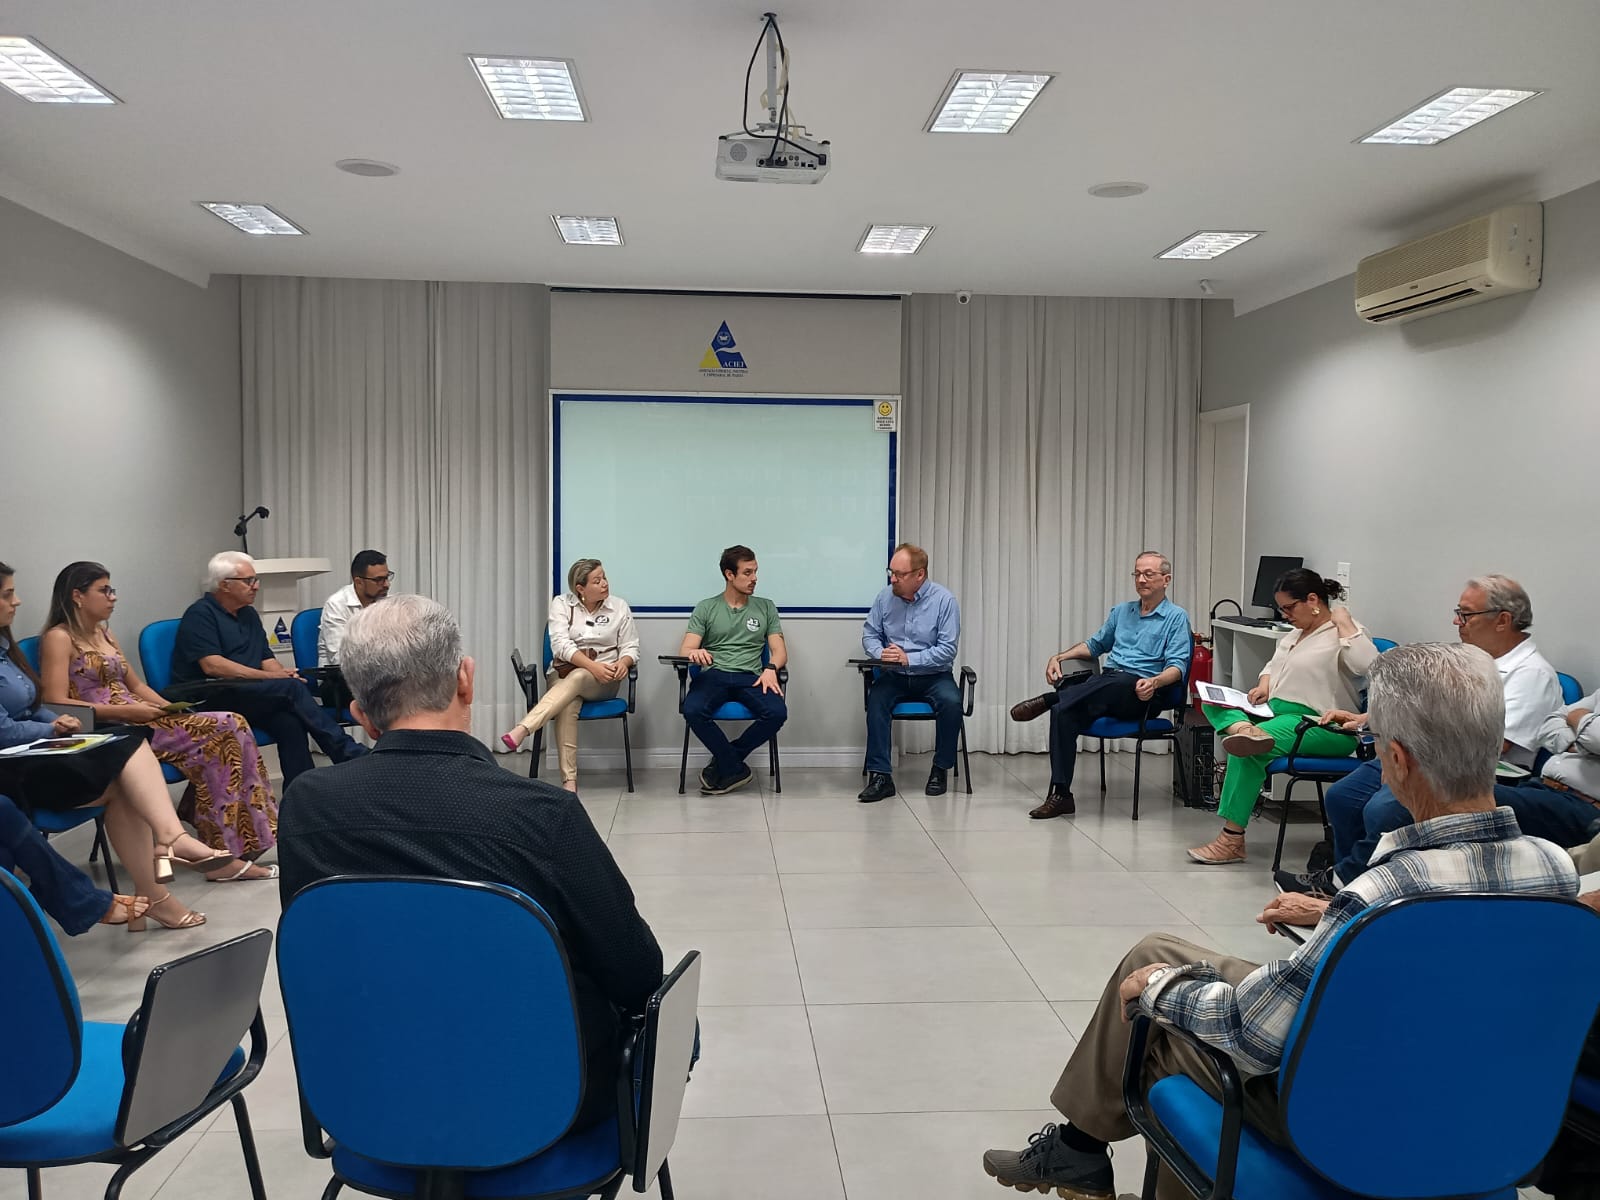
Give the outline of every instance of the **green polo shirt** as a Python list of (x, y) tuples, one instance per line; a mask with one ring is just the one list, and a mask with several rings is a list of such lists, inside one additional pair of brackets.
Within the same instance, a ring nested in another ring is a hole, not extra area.
[(721, 593), (700, 602), (695, 606), (688, 623), (688, 632), (701, 636), (701, 646), (713, 654), (713, 668), (722, 671), (754, 674), (762, 669), (762, 653), (770, 635), (781, 633), (781, 622), (775, 605), (765, 597), (752, 596), (742, 608), (731, 608)]

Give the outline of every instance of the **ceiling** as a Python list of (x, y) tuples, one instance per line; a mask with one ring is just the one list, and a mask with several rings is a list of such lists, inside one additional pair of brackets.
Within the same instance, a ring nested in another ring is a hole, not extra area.
[[(791, 56), (791, 109), (816, 135), (832, 140), (836, 165), (816, 187), (733, 184), (712, 177), (717, 135), (738, 127), (742, 80), (764, 6), (752, 0), (520, 0), (279, 0), (268, 6), (167, 0), (10, 0), (0, 12), (0, 33), (31, 35), (125, 101), (114, 107), (29, 104), (0, 91), (0, 194), (197, 282), (215, 273), (525, 281), (644, 288), (1196, 296), (1203, 277), (1242, 311), (1352, 272), (1358, 257), (1508, 199), (1549, 198), (1600, 178), (1600, 5), (1590, 0), (1350, 0), (1318, 5), (1256, 0), (791, 0), (777, 12)], [(463, 57), (471, 51), (572, 58), (591, 116), (586, 124), (499, 120)], [(922, 129), (952, 72), (958, 68), (1051, 71), (1058, 75), (1011, 136), (927, 135)], [(1537, 87), (1548, 92), (1437, 148), (1362, 146), (1353, 140), (1451, 85)], [(265, 201), (310, 232), (305, 238), (248, 238), (195, 206), (197, 200)], [(1210, 263), (1157, 262), (1152, 256), (1198, 228), (1263, 229), (1267, 235)], [(873, 221), (932, 223), (937, 231), (914, 258), (861, 257), (854, 247)], [(627, 243), (622, 248), (567, 247), (555, 236), (550, 213), (617, 215)], [(350, 156), (399, 164), (392, 179), (352, 178), (332, 165)], [(1112, 180), (1142, 180), (1150, 191), (1129, 200), (1096, 200), (1085, 189)]]

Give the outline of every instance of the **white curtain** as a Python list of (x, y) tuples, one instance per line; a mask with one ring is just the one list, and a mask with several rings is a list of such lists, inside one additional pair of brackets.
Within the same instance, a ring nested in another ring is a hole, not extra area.
[[(903, 304), (904, 345), (901, 530), (929, 552), (931, 577), (951, 588), (962, 605), (961, 660), (979, 672), (978, 703), (966, 726), (971, 749), (1012, 752), (1045, 749), (1048, 723), (1015, 724), (1007, 718), (1011, 703), (1045, 690), (1043, 660), (1097, 630), (1111, 604), (1132, 598), (1132, 562), (1141, 549), (1161, 550), (1174, 560), (1173, 601), (1190, 608), (1194, 565), (1184, 559), (1195, 543), (1195, 455), (1200, 373), (1200, 308), (1192, 301), (974, 296), (966, 306), (947, 296), (912, 296)], [(926, 732), (909, 734), (908, 746), (930, 744)]]
[(273, 510), (269, 519), (253, 525), (253, 551), (262, 557), (324, 556), (334, 565), (331, 574), (301, 583), (301, 607), (317, 606), (343, 582), (353, 552), (370, 546), (387, 554), (397, 590), (429, 594), (451, 608), (461, 621), (465, 645), (479, 666), (473, 732), (487, 742), (523, 714), (506, 656), (514, 644), (536, 658), (545, 618), (547, 459), (548, 291), (535, 285), (244, 277), (241, 288), (244, 496)]

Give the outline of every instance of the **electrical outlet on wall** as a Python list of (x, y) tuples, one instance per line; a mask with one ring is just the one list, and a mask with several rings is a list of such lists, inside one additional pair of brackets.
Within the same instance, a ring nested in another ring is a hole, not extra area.
[(1348, 606), (1351, 602), (1351, 564), (1347, 562), (1337, 562), (1336, 567), (1335, 579), (1342, 585), (1344, 591), (1343, 602)]

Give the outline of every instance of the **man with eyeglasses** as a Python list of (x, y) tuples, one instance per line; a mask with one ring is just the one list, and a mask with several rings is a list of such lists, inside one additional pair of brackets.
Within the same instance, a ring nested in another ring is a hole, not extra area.
[(365, 549), (355, 555), (350, 568), (351, 582), (334, 593), (323, 606), (320, 622), (318, 645), (318, 666), (325, 667), (338, 665), (340, 647), (348, 621), (356, 613), (387, 596), (395, 576), (388, 568), (386, 557), (381, 551)]
[(213, 556), (207, 567), (208, 592), (188, 607), (180, 622), (173, 647), (171, 695), (177, 698), (202, 698), (208, 707), (241, 713), (253, 728), (267, 732), (277, 745), (285, 786), (314, 765), (307, 743), (308, 735), (336, 763), (366, 754), (368, 749), (353, 741), (327, 710), (317, 704), (304, 679), (283, 667), (271, 650), (259, 615), (253, 606), (260, 582), (252, 559), (244, 553), (228, 551)]
[(892, 712), (896, 704), (904, 700), (924, 701), (932, 708), (936, 727), (934, 758), (924, 793), (934, 797), (946, 793), (948, 772), (954, 765), (962, 718), (960, 692), (951, 670), (956, 657), (960, 630), (960, 607), (950, 591), (928, 579), (928, 557), (923, 548), (904, 542), (893, 553), (888, 568), (889, 584), (876, 598), (863, 625), (862, 644), (866, 655), (881, 662), (867, 696), (867, 785), (857, 797), (863, 803), (877, 802), (896, 794), (891, 765)]
[[(1539, 652), (1529, 632), (1533, 614), (1528, 593), (1517, 581), (1499, 573), (1469, 580), (1461, 593), (1453, 617), (1461, 642), (1481, 648), (1493, 658), (1505, 692), (1505, 721), (1502, 761), (1531, 770), (1540, 745), (1540, 726), (1563, 704), (1557, 672)], [(1369, 761), (1326, 790), (1324, 803), (1333, 838), (1333, 867), (1309, 870), (1301, 875), (1279, 870), (1274, 880), (1283, 891), (1328, 897), (1365, 870), (1380, 837), (1410, 823), (1411, 817), (1383, 784), (1378, 763)], [(1573, 843), (1569, 805), (1516, 810), (1525, 832), (1567, 845)], [(1363, 715), (1335, 710), (1323, 715), (1323, 721), (1356, 731), (1364, 722)]]
[[(1011, 709), (1012, 719), (1023, 723), (1050, 712), (1051, 781), (1045, 800), (1028, 814), (1033, 819), (1048, 819), (1075, 813), (1072, 785), (1079, 734), (1101, 715), (1136, 721), (1159, 706), (1163, 690), (1183, 679), (1193, 645), (1189, 614), (1166, 598), (1172, 575), (1171, 561), (1161, 552), (1146, 551), (1137, 556), (1132, 576), (1138, 599), (1114, 606), (1102, 628), (1093, 636), (1046, 660), (1045, 677), (1055, 690), (1019, 703)], [(1107, 655), (1102, 673), (1064, 678), (1062, 662), (1097, 658)]]

